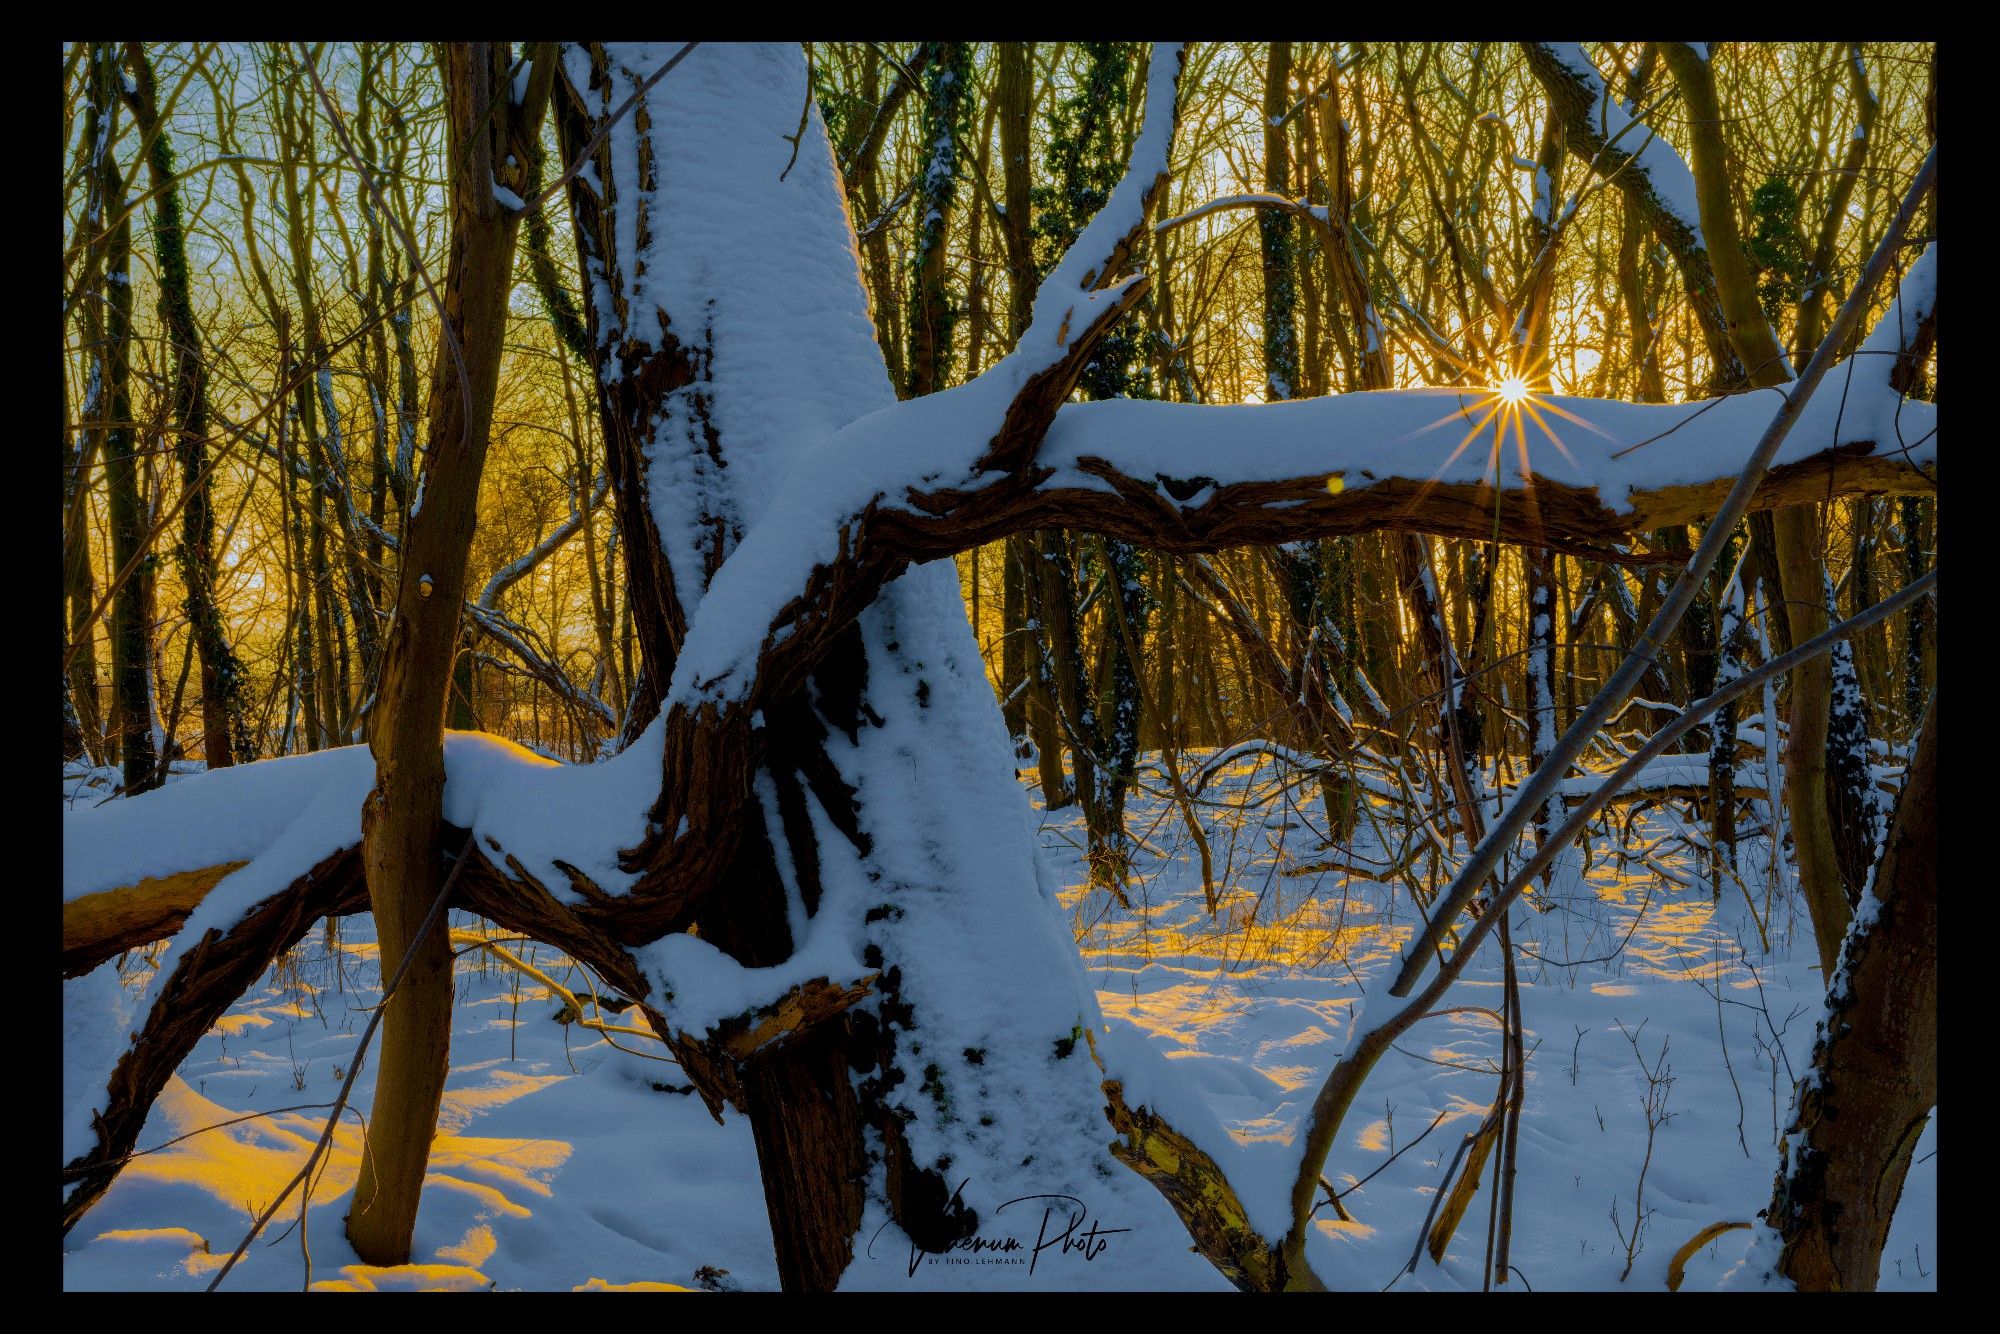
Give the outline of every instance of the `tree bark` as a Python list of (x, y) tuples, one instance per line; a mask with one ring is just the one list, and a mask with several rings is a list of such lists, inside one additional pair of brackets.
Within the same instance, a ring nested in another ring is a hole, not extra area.
[(384, 1019), (370, 1136), (347, 1233), (360, 1257), (372, 1264), (406, 1263), (447, 1067), (453, 993), (449, 934), (435, 927), (417, 939), (443, 878), (440, 837), (444, 766), (441, 725), (466, 587), (468, 557), (499, 374), (519, 214), (496, 199), (496, 185), (520, 192), (554, 71), (552, 49), (538, 48), (522, 101), (511, 98), (507, 44), (451, 43), (444, 50), (453, 176), (451, 246), (437, 359), (432, 372), (425, 484), (404, 536), (395, 618), (384, 649), (370, 744), (377, 766), (376, 784), (363, 806), (363, 857), (385, 978), (408, 952), (414, 959)]
[[(1009, 293), (1008, 324), (1010, 344), (1019, 339), (1031, 320), (1036, 277), (1031, 245), (1032, 206), (1031, 201), (1030, 123), (1033, 83), (1033, 43), (1000, 43), (995, 101), (1002, 169), (1004, 214), (999, 224), (1005, 251)], [(1041, 689), (1039, 673), (1031, 673), (1026, 564), (1032, 553), (1031, 539), (1021, 535), (1005, 541), (1003, 565), (1003, 714), (1019, 754), (1029, 735), (1030, 697)]]
[(1937, 1098), (1937, 795), (1938, 712), (1934, 694), (1882, 856), (1874, 871), (1873, 893), (1847, 936), (1817, 1035), (1810, 1072), (1801, 1080), (1766, 1223), (1783, 1242), (1775, 1270), (1805, 1291), (1872, 1291), (1876, 1287), (1883, 1250), (1915, 1146)]
[[(1292, 218), (1284, 211), (1265, 209), (1258, 212), (1263, 273), (1263, 345), (1266, 376), (1265, 397), (1272, 402), (1300, 396), (1300, 365), (1296, 317), (1297, 289), (1294, 262), (1295, 237)], [(1290, 199), (1290, 162), (1282, 121), (1289, 107), (1292, 43), (1272, 42), (1268, 46), (1263, 99), (1263, 122), (1265, 190)]]
[(958, 158), (969, 129), (972, 100), (970, 46), (962, 42), (930, 43), (925, 53), (926, 100), (922, 119), (924, 155), (918, 189), (917, 251), (913, 263), (909, 318), (908, 397), (919, 397), (940, 391), (949, 381), (957, 314), (946, 286), (948, 242), (959, 170)]
[(111, 634), (114, 715), (125, 792), (138, 793), (160, 785), (162, 760), (157, 751), (152, 652), (154, 578), (150, 562), (151, 518), (142, 495), (130, 385), (133, 294), (130, 266), (131, 232), (123, 177), (109, 142), (115, 139), (116, 98), (123, 76), (117, 47), (100, 43), (92, 46), (93, 99), (86, 133), (106, 135), (105, 148), (96, 161), (101, 218), (110, 224), (103, 238), (105, 374), (102, 445), (110, 519), (113, 591)]
[(206, 445), (209, 428), (208, 374), (194, 317), (181, 202), (171, 139), (161, 124), (153, 68), (140, 42), (125, 47), (133, 83), (126, 96), (141, 134), (152, 141), (147, 167), (155, 196), (153, 230), (160, 291), (160, 315), (172, 357), (171, 431), (186, 498), (182, 511), (182, 533), (175, 553), (184, 589), (183, 605), (200, 663), (204, 763), (212, 770), (255, 756), (245, 714), (243, 669), (228, 641), (225, 623), (215, 600), (216, 565)]

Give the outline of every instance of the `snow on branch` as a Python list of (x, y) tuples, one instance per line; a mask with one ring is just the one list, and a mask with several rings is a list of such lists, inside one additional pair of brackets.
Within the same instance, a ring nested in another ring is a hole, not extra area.
[(1177, 88), (1186, 57), (1183, 44), (1155, 43), (1149, 64), (1145, 123), (1133, 145), (1123, 178), (1037, 291), (1030, 323), (1012, 353), (963, 389), (984, 388), (979, 396), (1007, 394), (1007, 406), (974, 471), (1014, 473), (1031, 461), (1059, 405), (1067, 398), (1100, 335), (1145, 295), (1151, 280), (1143, 274), (1112, 284), (1146, 229), (1146, 222), (1169, 176), (1169, 156), (1177, 115)]
[(1325, 206), (1313, 205), (1304, 200), (1271, 193), (1239, 193), (1207, 201), (1188, 211), (1156, 223), (1154, 229), (1156, 233), (1164, 233), (1220, 211), (1239, 209), (1269, 208), (1290, 213), (1316, 226), (1323, 232), (1330, 234), (1329, 211)]
[(1569, 150), (1589, 162), (1596, 173), (1619, 188), (1628, 207), (1635, 209), (1671, 254), (1681, 272), (1721, 384), (1735, 384), (1743, 370), (1730, 342), (1699, 220), (1698, 200), (1692, 173), (1679, 153), (1613, 95), (1578, 43), (1521, 43), (1527, 63), (1560, 117)]
[(587, 515), (602, 502), (608, 489), (608, 474), (599, 474), (583, 511), (572, 510), (568, 517), (530, 550), (497, 570), (483, 588), (476, 602), (476, 608), (489, 611), (496, 609), (499, 596), (544, 561), (579, 531)]
[[(1675, 406), (1557, 397), (1538, 398), (1518, 429), (1503, 428), (1492, 396), (1478, 389), (1409, 389), (1264, 405), (1214, 406), (1121, 400), (1063, 405), (1038, 454), (1032, 487), (998, 486), (976, 476), (948, 484), (950, 445), (969, 433), (954, 390), (867, 417), (803, 459), (757, 529), (716, 576), (712, 600), (729, 615), (699, 618), (680, 663), (676, 692), (722, 699), (750, 696), (759, 655), (782, 651), (806, 619), (815, 582), (848, 586), (868, 571), (946, 556), (1031, 527), (1060, 526), (1099, 532), (1161, 550), (1192, 552), (1389, 528), (1471, 538), (1501, 537), (1610, 560), (1631, 534), (1704, 517), (1718, 506), (1775, 410), (1777, 390)], [(1928, 492), (1936, 457), (1935, 408), (1880, 388), (1814, 398), (1779, 452), (1755, 503), (1766, 507), (1845, 494)]]
[(1567, 131), (1575, 149), (1588, 158), (1607, 157), (1606, 171), (1622, 168), (1641, 180), (1655, 205), (1689, 233), (1695, 245), (1706, 246), (1701, 231), (1694, 177), (1675, 149), (1613, 96), (1578, 42), (1523, 43), (1531, 68), (1552, 95), (1556, 79), (1566, 79), (1575, 90), (1560, 99), (1575, 108), (1581, 94), (1581, 105), (1567, 117)]
[(768, 637), (785, 638), (774, 626), (776, 613), (789, 607), (789, 621), (804, 620), (808, 608), (835, 595), (832, 587), (812, 592), (813, 574), (838, 568), (838, 617), (822, 617), (837, 631), (871, 601), (875, 591), (907, 562), (892, 550), (874, 570), (855, 562), (842, 530), (882, 496), (951, 479), (965, 486), (1016, 486), (1103, 331), (1145, 293), (1143, 275), (1108, 287), (1140, 236), (1167, 174), (1178, 80), (1186, 53), (1179, 44), (1159, 44), (1149, 65), (1146, 117), (1120, 184), (1039, 289), (1031, 324), (1011, 354), (968, 384), (875, 412), (841, 430), (798, 461), (766, 511), (714, 576), (676, 666), (669, 702), (687, 704), (699, 696), (745, 698), (753, 682), (749, 673)]
[(1176, 119), (1177, 86), (1185, 61), (1185, 46), (1179, 43), (1154, 43), (1148, 67), (1145, 123), (1131, 150), (1126, 174), (1038, 290), (1030, 329), (1023, 339), (1024, 344), (1050, 328), (1060, 329), (1071, 322), (1070, 308), (1104, 286), (1129, 257), (1168, 173), (1168, 161)]
[[(365, 747), (351, 746), (210, 771), (139, 796), (63, 815), (63, 891), (66, 939), (87, 922), (92, 900), (146, 891), (165, 901), (201, 902), (201, 924), (222, 927), (328, 855), (360, 844), (360, 806), (374, 779), (375, 763)], [(582, 901), (572, 888), (578, 876), (614, 892), (630, 881), (608, 849), (637, 840), (644, 828), (647, 791), (659, 763), (657, 740), (643, 738), (616, 757), (594, 765), (559, 765), (502, 738), (481, 733), (446, 732), (444, 817), (448, 824), (474, 831), (484, 848), (518, 863), (526, 874), (560, 887), (552, 892), (566, 903)]]
[(1913, 386), (1916, 374), (1935, 343), (1937, 286), (1936, 267), (1937, 243), (1931, 242), (1904, 277), (1893, 300), (1859, 348), (1855, 357), (1880, 359), (1884, 365), (1866, 371), (1871, 378), (1884, 380), (1894, 389), (1907, 393)]
[(628, 850), (622, 864), (643, 875), (632, 896), (645, 901), (652, 926), (680, 920), (726, 871), (754, 805), (745, 800), (758, 754), (763, 708), (791, 698), (888, 582), (909, 567), (911, 552), (872, 537), (862, 516), (887, 495), (943, 484), (990, 491), (995, 501), (1021, 496), (1048, 472), (1033, 467), (1034, 455), (1105, 329), (1134, 305), (1147, 289), (1144, 276), (1113, 283), (1141, 235), (1165, 180), (1184, 48), (1160, 43), (1150, 57), (1145, 121), (1120, 184), (1040, 288), (1029, 327), (1009, 356), (966, 385), (862, 415), (792, 461), (771, 500), (713, 575), (695, 610), (663, 703), (663, 781), (644, 842)]

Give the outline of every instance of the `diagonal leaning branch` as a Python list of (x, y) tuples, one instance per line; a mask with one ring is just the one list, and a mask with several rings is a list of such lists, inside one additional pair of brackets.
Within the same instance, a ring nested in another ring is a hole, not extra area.
[(1560, 123), (1570, 150), (1618, 188), (1626, 204), (1664, 245), (1678, 268), (1712, 362), (1711, 386), (1725, 392), (1743, 383), (1747, 373), (1731, 340), (1692, 196), (1693, 182), (1684, 161), (1649, 127), (1626, 113), (1576, 43), (1522, 42), (1527, 65), (1542, 86)]
[[(1853, 331), (1936, 173), (1935, 149), (1919, 170), (1899, 210), (1806, 370), (1768, 426), (1688, 566), (1635, 647), (1517, 795), (1514, 805), (1490, 828), (1405, 949), (1402, 964), (1377, 1004), (1403, 1000), (1392, 1013), (1359, 1020), (1350, 1047), (1325, 1080), (1305, 1121), (1303, 1151), (1291, 1194), (1292, 1226), (1280, 1247), (1286, 1273), (1305, 1272), (1305, 1241), (1310, 1225), (1313, 1192), (1348, 1107), (1387, 1043), (1439, 1000), (1532, 876), (1573, 840), (1595, 805), (1586, 801), (1508, 885), (1421, 988), (1417, 985), (1437, 951), (1443, 930), (1456, 922), (1542, 802), (1554, 794), (1570, 764), (1631, 691), (1688, 606), (1749, 504), (1767, 467), (1831, 366), (1834, 351)], [(1759, 680), (1831, 647), (1837, 635), (1830, 631), (1715, 693), (1681, 719), (1683, 729)], [(1894, 599), (1836, 628), (1846, 635), (1888, 612)], [(1641, 752), (1640, 763), (1671, 740), (1669, 727)], [(1631, 777), (1629, 763), (1599, 791), (1609, 792)], [(1898, 598), (1912, 597), (1921, 590), (1915, 584)]]
[[(104, 1194), (129, 1156), (157, 1097), (199, 1040), (276, 958), (297, 944), (316, 920), (368, 910), (358, 842), (329, 853), (296, 879), (248, 908), (232, 923), (180, 944), (154, 989), (146, 1019), (110, 1072), (104, 1099), (93, 1120), (99, 1142), (65, 1167), (65, 1232)], [(807, 980), (770, 1004), (727, 1019), (707, 1033), (678, 1033), (649, 1001), (653, 988), (640, 966), (585, 905), (566, 905), (488, 835), (472, 842), (448, 906), (486, 918), (506, 932), (550, 944), (583, 964), (615, 993), (634, 1002), (673, 1053), (714, 1115), (726, 1104), (742, 1109), (741, 1067), (762, 1051), (786, 1042), (840, 1014), (871, 992), (873, 975), (851, 981)], [(210, 889), (245, 862), (234, 861), (94, 893), (65, 904), (65, 976), (77, 976), (128, 948), (176, 934)], [(469, 831), (446, 826), (447, 843), (465, 847)]]

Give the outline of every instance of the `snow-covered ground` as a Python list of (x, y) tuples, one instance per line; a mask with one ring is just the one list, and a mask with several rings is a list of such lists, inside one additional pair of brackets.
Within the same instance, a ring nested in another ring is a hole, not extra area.
[[(1820, 986), (1810, 932), (1787, 884), (1771, 885), (1761, 840), (1744, 844), (1744, 885), (1714, 902), (1673, 808), (1654, 808), (1632, 830), (1651, 860), (1621, 864), (1607, 838), (1581, 879), (1573, 872), (1515, 918), (1530, 1053), (1514, 1215), (1515, 1287), (1660, 1291), (1672, 1252), (1710, 1222), (1749, 1218), (1769, 1200), (1793, 1076), (1810, 1043)], [(759, 1289), (777, 1285), (749, 1125), (734, 1114), (718, 1127), (669, 1063), (614, 1049), (597, 1034), (553, 1021), (559, 1003), (542, 986), (475, 949), (462, 957), (452, 1070), (410, 1267), (363, 1267), (341, 1237), (361, 1150), (356, 1116), (346, 1117), (302, 1232), (292, 1203), (227, 1278), (229, 1288)], [(1406, 889), (1314, 865), (1384, 857), (1370, 834), (1350, 854), (1320, 847), (1317, 787), (1278, 784), (1268, 755), (1247, 754), (1229, 764), (1201, 798), (1220, 902), (1209, 917), (1194, 848), (1176, 805), (1135, 792), (1129, 827), (1142, 840), (1129, 911), (1083, 885), (1082, 826), (1073, 807), (1044, 819), (1042, 844), (1073, 887), (1063, 896), (1116, 1044), (1145, 1044), (1165, 1058), (1240, 1144), (1243, 1173), (1283, 1160), (1283, 1144), (1343, 1043), (1357, 985), (1390, 959), (1413, 923)], [(204, 1287), (315, 1141), (379, 991), (370, 922), (358, 916), (311, 938), (204, 1038), (153, 1111), (140, 1149), (202, 1131), (134, 1161), (64, 1243), (64, 1284), (71, 1289)], [(1494, 1095), (1498, 1041), (1494, 1021), (1471, 1009), (1426, 1020), (1372, 1075), (1326, 1169), (1352, 1221), (1323, 1210), (1311, 1261), (1334, 1288), (1478, 1289), (1486, 1250), (1491, 1171), (1439, 1266), (1425, 1253), (1404, 1273), (1447, 1165)], [(1088, 1204), (1105, 1243), (1090, 1261), (978, 1268), (872, 1266), (851, 1276), (898, 1286), (1223, 1287), (1220, 1277), (1161, 1222), (1134, 1176)], [(1882, 1289), (1937, 1287), (1935, 1119), (1923, 1136), (1883, 1262)], [(68, 1030), (79, 1047), (118, 1001), (108, 971), (66, 985)], [(1740, 1230), (1713, 1241), (1688, 1264), (1688, 1289), (1723, 1284), (1749, 1244)], [(1501, 986), (1497, 954), (1456, 989), (1450, 1004), (1497, 1008)], [(580, 990), (588, 984), (546, 947), (518, 949)], [(364, 1065), (353, 1102), (367, 1109), (373, 1069)], [(1629, 1278), (1624, 1272), (1635, 1219), (1643, 1219)], [(127, 986), (143, 981), (144, 962), (131, 959)], [(1656, 1113), (1648, 1159), (1648, 1091)]]

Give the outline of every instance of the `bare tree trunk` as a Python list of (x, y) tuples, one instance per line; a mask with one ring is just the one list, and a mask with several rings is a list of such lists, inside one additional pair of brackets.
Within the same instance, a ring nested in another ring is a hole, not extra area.
[[(1554, 574), (1550, 555), (1546, 548), (1524, 547), (1523, 552), (1528, 574), (1528, 634), (1527, 691), (1530, 736), (1529, 771), (1541, 768), (1553, 750), (1558, 732), (1553, 692), (1555, 648)], [(1560, 800), (1552, 800), (1535, 813), (1534, 822), (1538, 847), (1549, 840), (1560, 824), (1563, 812)]]
[(208, 375), (194, 318), (181, 203), (170, 136), (161, 124), (153, 69), (141, 43), (127, 43), (126, 56), (133, 78), (127, 97), (142, 135), (152, 141), (148, 164), (154, 195), (153, 230), (160, 291), (160, 315), (172, 356), (171, 427), (184, 493), (181, 540), (175, 552), (184, 588), (183, 607), (200, 664), (204, 762), (210, 770), (255, 756), (245, 714), (243, 669), (229, 644), (225, 623), (215, 600), (215, 555), (206, 445), (209, 428)]
[[(1019, 339), (1030, 323), (1037, 278), (1031, 245), (1032, 210), (1030, 148), (1030, 119), (1033, 85), (1033, 43), (1000, 43), (995, 101), (1002, 160), (1004, 218), (1000, 222), (1007, 260), (1010, 343)], [(1035, 636), (1028, 626), (1030, 567), (1037, 546), (1033, 535), (1010, 536), (1004, 543), (1002, 677), (1007, 692), (1002, 711), (1019, 755), (1030, 738), (1038, 751), (1057, 755), (1056, 776), (1060, 777), (1059, 743), (1053, 729), (1046, 684), (1036, 665)], [(1055, 797), (1060, 790), (1059, 782), (1054, 790), (1045, 788), (1045, 796)]]
[(1808, 1291), (1873, 1291), (1877, 1283), (1882, 1252), (1916, 1144), (1937, 1098), (1937, 794), (1938, 712), (1934, 694), (1881, 859), (1874, 871), (1873, 892), (1848, 933), (1831, 983), (1808, 1074), (1801, 1080), (1766, 1223), (1783, 1241), (1776, 1272)]
[(959, 170), (957, 160), (969, 130), (972, 99), (970, 45), (962, 42), (931, 43), (926, 52), (926, 100), (923, 112), (923, 162), (916, 202), (920, 209), (909, 311), (909, 353), (906, 397), (921, 397), (944, 388), (949, 376), (956, 316), (946, 284), (947, 248)]
[[(1266, 376), (1265, 395), (1269, 401), (1292, 399), (1300, 395), (1299, 347), (1295, 321), (1297, 289), (1294, 267), (1295, 227), (1289, 213), (1265, 208), (1258, 213), (1263, 274), (1263, 346)], [(1289, 198), (1290, 182), (1289, 156), (1282, 120), (1289, 108), (1292, 43), (1272, 42), (1268, 47), (1263, 100), (1265, 190)]]
[[(1742, 246), (1726, 163), (1721, 116), (1710, 61), (1684, 43), (1661, 43), (1661, 50), (1687, 106), (1691, 139), (1691, 162), (1699, 209), (1718, 296), (1750, 386), (1778, 385), (1790, 377), (1791, 368), (1759, 303), (1755, 281)], [(1842, 887), (1826, 794), (1826, 744), (1832, 681), (1830, 659), (1821, 655), (1793, 673), (1785, 782), (1795, 840), (1795, 855), (1825, 975), (1830, 979), (1851, 913)], [(1773, 529), (1791, 642), (1799, 644), (1825, 630), (1823, 547), (1817, 506), (1793, 506), (1774, 514)]]
[[(1838, 855), (1827, 798), (1827, 747), (1832, 689), (1831, 663), (1824, 655), (1796, 669), (1791, 676), (1791, 704), (1784, 765), (1785, 794), (1794, 840), (1794, 857), (1811, 917), (1824, 977), (1831, 979), (1851, 912), (1840, 874)], [(1801, 643), (1827, 629), (1823, 597), (1825, 572), (1820, 553), (1818, 508), (1801, 506), (1778, 510), (1773, 518), (1791, 642)]]
[(110, 229), (105, 242), (103, 287), (106, 390), (103, 400), (103, 453), (111, 528), (113, 593), (111, 632), (114, 715), (126, 793), (142, 792), (158, 785), (161, 777), (156, 743), (152, 642), (153, 575), (149, 563), (150, 515), (141, 493), (135, 429), (129, 391), (133, 296), (130, 266), (131, 232), (123, 179), (109, 141), (115, 137), (116, 100), (123, 76), (117, 48), (110, 44), (92, 44), (93, 93), (88, 134), (105, 133), (107, 146), (97, 159), (98, 197)]
[(507, 44), (451, 43), (444, 50), (453, 174), (451, 248), (429, 411), (429, 443), (421, 502), (405, 530), (395, 617), (384, 647), (370, 746), (377, 764), (376, 784), (363, 806), (363, 858), (385, 977), (408, 952), (414, 959), (384, 1019), (369, 1142), (346, 1231), (358, 1254), (371, 1264), (407, 1262), (423, 1179), (447, 1069), (453, 995), (450, 938), (441, 928), (418, 934), (442, 883), (440, 834), (444, 763), (440, 724), (459, 634), (468, 558), (500, 367), (519, 214), (496, 199), (496, 185), (519, 192), (555, 70), (552, 49), (538, 49), (522, 102), (512, 100)]

